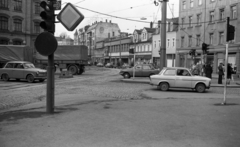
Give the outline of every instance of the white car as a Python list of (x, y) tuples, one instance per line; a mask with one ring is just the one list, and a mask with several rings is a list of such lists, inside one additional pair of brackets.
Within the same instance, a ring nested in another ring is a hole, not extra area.
[(211, 79), (206, 77), (192, 75), (189, 69), (181, 67), (164, 67), (159, 74), (150, 76), (150, 84), (155, 86), (159, 86), (162, 91), (166, 91), (170, 88), (186, 88), (195, 90), (200, 93), (205, 92), (205, 90), (210, 88), (211, 83)]
[(0, 68), (0, 78), (5, 81), (7, 81), (10, 79), (17, 79), (15, 80), (25, 79), (29, 82), (31, 83), (35, 81), (36, 80), (40, 80), (38, 81), (43, 82), (46, 78), (47, 80), (47, 71), (43, 69), (35, 68), (35, 67), (31, 62), (21, 61), (10, 61), (6, 63), (6, 65), (2, 68)]

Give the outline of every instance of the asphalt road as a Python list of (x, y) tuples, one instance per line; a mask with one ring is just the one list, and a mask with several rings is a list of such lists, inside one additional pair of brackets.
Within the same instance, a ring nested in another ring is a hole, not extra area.
[[(20, 98), (27, 97), (32, 99), (41, 96), (43, 98), (27, 105), (23, 104), (18, 107), (11, 107), (6, 109), (0, 110), (0, 147), (24, 147), (29, 146), (40, 147), (44, 146), (53, 147), (65, 146), (70, 147), (125, 147), (187, 147), (240, 147), (240, 119), (239, 115), (240, 109), (240, 98), (239, 89), (232, 89), (227, 105), (221, 105), (222, 95), (223, 89), (219, 87), (212, 88), (204, 94), (183, 90), (173, 90), (166, 92), (162, 92), (150, 85), (138, 83), (123, 83), (117, 69), (107, 69), (98, 68), (89, 70), (89, 78), (77, 79), (56, 85), (55, 98), (55, 113), (51, 115), (47, 114), (45, 108), (45, 93), (44, 88), (28, 88), (12, 92), (8, 97)], [(38, 92), (43, 90), (43, 94)]]

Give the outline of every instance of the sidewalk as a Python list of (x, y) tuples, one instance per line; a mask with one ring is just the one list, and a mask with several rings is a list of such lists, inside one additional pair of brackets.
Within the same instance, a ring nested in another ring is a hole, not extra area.
[[(132, 78), (132, 77), (129, 79), (122, 79), (121, 81), (125, 82), (134, 83), (139, 83), (148, 84), (150, 83), (150, 79), (147, 77), (138, 77)], [(211, 83), (211, 87), (224, 87), (224, 81), (225, 81), (223, 78), (223, 84), (219, 84), (217, 83), (218, 79), (218, 75), (217, 74), (213, 74), (212, 77)], [(234, 81), (232, 81), (229, 83), (231, 84), (226, 86), (229, 88), (240, 88), (240, 78), (238, 78), (236, 79), (235, 77)]]

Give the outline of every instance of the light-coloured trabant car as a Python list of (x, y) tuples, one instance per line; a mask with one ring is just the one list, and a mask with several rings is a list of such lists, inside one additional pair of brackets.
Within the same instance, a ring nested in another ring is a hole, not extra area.
[(0, 68), (0, 78), (5, 81), (7, 81), (10, 79), (17, 79), (15, 80), (25, 79), (29, 82), (33, 82), (36, 80), (40, 80), (38, 81), (43, 82), (47, 77), (47, 71), (43, 69), (35, 68), (35, 67), (31, 62), (21, 61), (9, 61), (11, 62), (7, 62), (3, 68)]
[(164, 67), (159, 74), (150, 76), (150, 84), (152, 85), (159, 86), (159, 87), (162, 91), (166, 91), (170, 88), (187, 88), (195, 90), (201, 93), (210, 88), (211, 80), (210, 78), (199, 76), (192, 75), (189, 69), (181, 67)]

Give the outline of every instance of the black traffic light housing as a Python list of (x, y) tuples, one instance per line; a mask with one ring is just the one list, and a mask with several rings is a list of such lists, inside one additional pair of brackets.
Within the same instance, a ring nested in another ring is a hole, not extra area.
[(209, 46), (208, 44), (204, 43), (202, 43), (202, 48), (203, 54), (208, 54)]
[(40, 4), (40, 6), (45, 10), (41, 12), (40, 15), (43, 20), (44, 21), (40, 22), (40, 27), (46, 31), (51, 32), (49, 33), (54, 33), (55, 31), (55, 16), (54, 12), (53, 3), (52, 1), (48, 1), (48, 3), (44, 1), (43, 0)]
[(129, 53), (132, 54), (134, 54), (134, 48), (130, 48), (132, 49), (129, 49)]
[(227, 30), (226, 28), (227, 31), (226, 36), (226, 40), (227, 42), (231, 40), (234, 40), (235, 27), (229, 24), (229, 17), (227, 17)]

